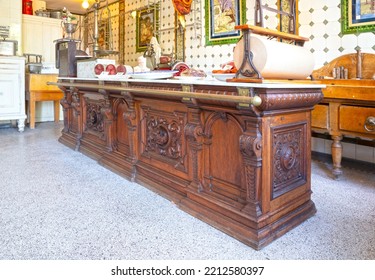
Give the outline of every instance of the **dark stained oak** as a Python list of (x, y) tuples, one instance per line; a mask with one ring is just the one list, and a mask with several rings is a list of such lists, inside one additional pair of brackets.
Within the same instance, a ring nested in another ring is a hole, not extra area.
[[(160, 80), (150, 83), (136, 81), (120, 82), (71, 79), (60, 78), (57, 84), (66, 94), (61, 102), (64, 114), (64, 127), (60, 142), (95, 159), (102, 165), (132, 181), (137, 182), (174, 202), (181, 209), (256, 249), (260, 249), (315, 214), (316, 208), (311, 199), (311, 110), (323, 97), (321, 88), (298, 86), (292, 88), (272, 86), (268, 87), (248, 85), (241, 89), (234, 84), (223, 85), (166, 83)], [(259, 96), (261, 104), (257, 106), (251, 104), (251, 96)]]

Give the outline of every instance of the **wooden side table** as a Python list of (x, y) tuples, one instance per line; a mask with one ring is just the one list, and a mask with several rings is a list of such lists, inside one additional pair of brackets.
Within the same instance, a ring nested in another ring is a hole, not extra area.
[(29, 119), (29, 125), (30, 129), (35, 129), (35, 108), (36, 102), (47, 101), (54, 101), (54, 121), (57, 122), (59, 121), (60, 105), (60, 101), (64, 96), (63, 92), (56, 86), (52, 85), (47, 85), (47, 82), (56, 81), (59, 75), (56, 74), (26, 74), (25, 86), (27, 106), (27, 112)]

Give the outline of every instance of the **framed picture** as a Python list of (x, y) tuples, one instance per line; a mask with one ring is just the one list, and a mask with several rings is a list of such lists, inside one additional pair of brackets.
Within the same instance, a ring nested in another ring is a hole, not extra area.
[(109, 25), (108, 21), (106, 21), (102, 20), (98, 25), (99, 25), (98, 31), (99, 31), (98, 43), (101, 50), (109, 50), (110, 48), (110, 44), (109, 39), (110, 41), (109, 34)]
[(295, 23), (287, 14), (280, 14), (278, 15), (279, 19), (279, 31), (287, 33), (290, 33), (298, 35), (298, 1), (292, 0), (278, 0), (277, 4), (278, 10), (283, 12), (285, 13), (294, 14), (294, 19)]
[(136, 22), (136, 52), (142, 52), (146, 51), (147, 47), (151, 39), (154, 35), (158, 39), (157, 35), (159, 30), (156, 30), (158, 19), (159, 21), (159, 13), (158, 6), (152, 5), (146, 7), (143, 9), (137, 11)]
[(341, 0), (341, 4), (342, 20), (341, 24), (342, 28), (342, 33), (345, 34), (357, 33), (366, 32), (375, 32), (375, 0)]
[(205, 25), (206, 45), (216, 45), (236, 43), (241, 36), (240, 30), (235, 30), (235, 26), (244, 24), (246, 17), (246, 0), (205, 0)]

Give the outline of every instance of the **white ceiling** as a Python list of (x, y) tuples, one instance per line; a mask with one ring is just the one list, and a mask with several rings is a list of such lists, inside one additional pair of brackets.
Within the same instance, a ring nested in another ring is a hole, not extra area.
[[(71, 12), (74, 13), (79, 14), (83, 14), (87, 11), (86, 10), (82, 8), (82, 4), (83, 0), (42, 0), (47, 3), (46, 4), (46, 8), (49, 9), (56, 10), (54, 9), (59, 10), (65, 7)], [(101, 2), (100, 6), (102, 6), (106, 5), (107, 0), (101, 0)], [(88, 0), (90, 7), (94, 2), (95, 4), (95, 0)], [(108, 0), (108, 3), (116, 2), (118, 0)]]

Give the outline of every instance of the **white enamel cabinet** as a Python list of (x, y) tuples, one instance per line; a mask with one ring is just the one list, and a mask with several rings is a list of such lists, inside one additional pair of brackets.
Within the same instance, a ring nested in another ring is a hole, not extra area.
[(22, 57), (12, 57), (0, 56), (0, 121), (9, 120), (17, 120), (18, 124), (18, 129), (20, 132), (24, 131), (26, 115), (25, 112), (25, 59)]

